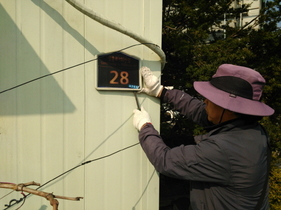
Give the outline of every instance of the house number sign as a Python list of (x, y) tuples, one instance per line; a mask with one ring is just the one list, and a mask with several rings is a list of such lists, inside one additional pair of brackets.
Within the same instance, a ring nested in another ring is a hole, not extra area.
[(120, 52), (115, 52), (113, 53), (100, 55), (98, 56), (97, 79), (97, 89), (104, 90), (140, 90), (141, 83), (139, 71), (139, 60)]

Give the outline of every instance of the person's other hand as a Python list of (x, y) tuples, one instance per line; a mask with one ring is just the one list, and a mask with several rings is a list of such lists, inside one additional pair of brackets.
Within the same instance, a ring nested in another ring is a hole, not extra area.
[(144, 84), (144, 86), (140, 92), (143, 92), (151, 96), (158, 97), (160, 97), (161, 93), (163, 89), (163, 87), (160, 83), (158, 78), (154, 75), (148, 67), (141, 67), (141, 73), (143, 78)]
[(141, 107), (141, 110), (136, 109), (133, 111), (134, 115), (133, 122), (134, 127), (139, 131), (140, 131), (143, 125), (147, 123), (151, 123), (151, 119), (148, 113), (148, 111), (147, 113), (143, 107)]

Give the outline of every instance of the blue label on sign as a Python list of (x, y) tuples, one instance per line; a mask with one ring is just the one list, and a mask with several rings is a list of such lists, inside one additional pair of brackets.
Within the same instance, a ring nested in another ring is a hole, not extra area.
[(128, 87), (134, 89), (139, 89), (140, 87), (141, 86), (133, 85), (129, 84)]

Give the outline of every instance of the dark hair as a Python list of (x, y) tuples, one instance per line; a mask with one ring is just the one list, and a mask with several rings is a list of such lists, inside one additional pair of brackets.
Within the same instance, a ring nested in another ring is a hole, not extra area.
[(242, 119), (248, 123), (255, 123), (259, 121), (264, 117), (262, 116), (246, 115), (247, 114), (236, 113), (239, 118)]

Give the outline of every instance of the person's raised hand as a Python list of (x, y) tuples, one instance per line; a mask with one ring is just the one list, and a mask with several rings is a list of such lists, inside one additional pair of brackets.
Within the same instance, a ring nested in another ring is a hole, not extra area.
[(134, 127), (139, 131), (140, 131), (143, 125), (147, 123), (151, 123), (151, 119), (149, 114), (145, 110), (142, 106), (141, 109), (141, 110), (136, 109), (133, 111), (134, 115), (133, 122)]
[(158, 78), (154, 75), (148, 67), (141, 67), (141, 69), (140, 70), (143, 78), (144, 84), (144, 86), (140, 92), (143, 92), (151, 96), (158, 97), (160, 97), (161, 93), (163, 89), (163, 87), (160, 83)]

